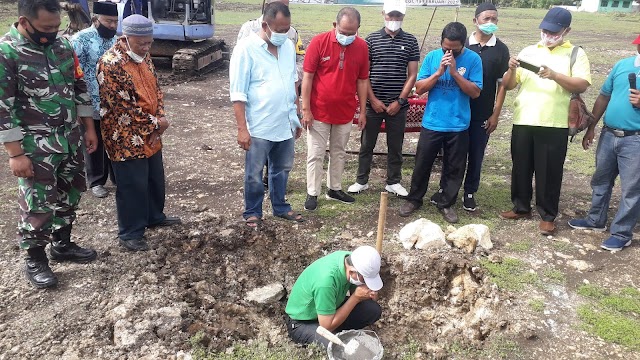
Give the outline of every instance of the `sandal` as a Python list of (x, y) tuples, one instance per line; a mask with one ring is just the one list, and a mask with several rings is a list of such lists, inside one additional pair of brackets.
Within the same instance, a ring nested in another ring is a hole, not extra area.
[(256, 231), (258, 231), (260, 227), (262, 224), (262, 219), (259, 218), (255, 216), (253, 216), (246, 219), (245, 220), (245, 225), (250, 228)]
[(300, 223), (304, 222), (305, 220), (300, 213), (297, 213), (293, 211), (290, 211), (290, 212), (282, 214), (276, 215), (274, 216), (287, 220), (294, 221)]

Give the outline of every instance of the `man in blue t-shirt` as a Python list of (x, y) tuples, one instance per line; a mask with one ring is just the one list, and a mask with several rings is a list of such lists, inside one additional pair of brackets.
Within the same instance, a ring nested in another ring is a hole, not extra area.
[(593, 111), (596, 121), (588, 127), (583, 140), (583, 147), (587, 150), (593, 141), (595, 124), (605, 112), (604, 122), (596, 152), (596, 169), (591, 181), (592, 192), (592, 205), (586, 218), (569, 220), (569, 225), (576, 229), (588, 229), (596, 231), (605, 231), (610, 200), (616, 176), (620, 175), (621, 199), (617, 213), (611, 224), (611, 236), (600, 245), (605, 250), (616, 251), (630, 245), (633, 236), (632, 232), (640, 216), (640, 162), (637, 157), (640, 152), (640, 92), (637, 88), (640, 83), (640, 35), (633, 42), (637, 47), (638, 55), (618, 61), (608, 76), (593, 107)]
[(441, 43), (442, 48), (429, 52), (424, 60), (417, 78), (416, 91), (419, 95), (429, 91), (429, 97), (423, 118), (416, 156), (416, 163), (412, 177), (410, 190), (405, 202), (400, 209), (400, 216), (407, 217), (421, 206), (426, 193), (433, 163), (440, 149), (444, 148), (443, 167), (446, 171), (440, 176), (445, 178), (445, 186), (437, 206), (447, 222), (455, 223), (459, 220), (452, 206), (455, 202), (464, 177), (469, 138), (468, 131), (470, 120), (470, 99), (479, 97), (483, 83), (483, 74), (481, 58), (474, 52), (463, 47), (467, 36), (466, 26), (458, 22), (453, 22), (446, 25), (442, 32)]

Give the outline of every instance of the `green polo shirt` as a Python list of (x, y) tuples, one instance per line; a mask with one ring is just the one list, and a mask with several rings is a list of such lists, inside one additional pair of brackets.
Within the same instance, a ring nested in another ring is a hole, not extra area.
[(346, 276), (344, 261), (345, 257), (352, 253), (348, 251), (337, 251), (319, 259), (314, 262), (304, 270), (296, 281), (291, 291), (285, 311), (293, 320), (313, 320), (317, 319), (318, 315), (331, 315), (335, 314), (338, 307), (344, 302), (347, 293), (351, 285)]
[[(568, 128), (568, 119), (569, 105), (571, 93), (566, 90), (553, 80), (543, 79), (533, 72), (519, 67), (516, 72), (516, 79), (520, 87), (515, 101), (514, 120), (512, 124), (559, 128)], [(576, 61), (572, 69), (570, 69), (570, 58), (573, 46), (569, 41), (566, 41), (552, 50), (540, 44), (527, 47), (519, 53), (518, 58), (538, 65), (545, 65), (556, 72), (569, 76), (582, 78), (591, 84), (590, 65), (586, 54), (582, 49), (578, 50)]]

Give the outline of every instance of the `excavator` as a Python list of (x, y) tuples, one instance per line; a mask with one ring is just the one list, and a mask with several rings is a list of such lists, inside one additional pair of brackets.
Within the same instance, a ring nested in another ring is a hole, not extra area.
[[(141, 14), (154, 22), (154, 42), (150, 52), (153, 58), (170, 58), (174, 72), (187, 72), (195, 74), (208, 71), (224, 60), (229, 60), (229, 49), (223, 40), (213, 38), (215, 29), (213, 0), (122, 0), (113, 2), (117, 4), (120, 24), (125, 17), (134, 14)], [(71, 34), (91, 25), (88, 0), (69, 0), (61, 5), (68, 12), (70, 21), (66, 33)]]

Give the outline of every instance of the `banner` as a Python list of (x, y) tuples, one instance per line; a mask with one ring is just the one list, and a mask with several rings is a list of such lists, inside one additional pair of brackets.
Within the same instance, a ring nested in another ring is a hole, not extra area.
[[(382, 6), (384, 1), (385, 0), (290, 0), (290, 3), (297, 4), (323, 4), (330, 5), (334, 4), (339, 5), (353, 5), (376, 6)], [(407, 6), (424, 6), (437, 7), (460, 6), (460, 0), (406, 0)]]

